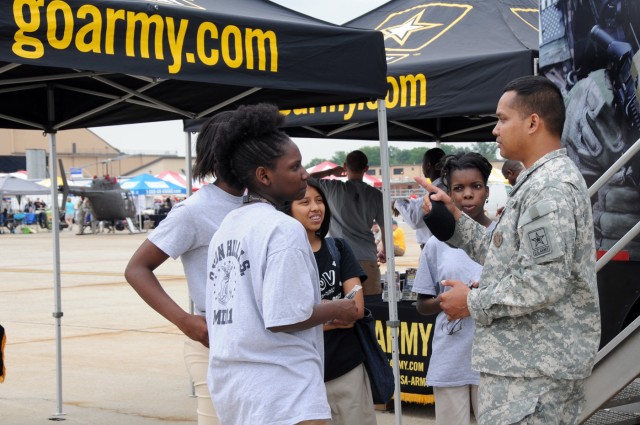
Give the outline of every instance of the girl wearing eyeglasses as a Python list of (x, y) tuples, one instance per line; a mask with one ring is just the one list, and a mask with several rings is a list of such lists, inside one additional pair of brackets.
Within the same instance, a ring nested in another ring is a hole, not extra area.
[[(437, 314), (432, 343), (432, 353), (427, 375), (427, 384), (433, 387), (435, 402), (436, 425), (469, 425), (471, 407), (477, 414), (477, 391), (480, 378), (479, 373), (471, 369), (471, 356), (475, 325), (471, 317), (450, 321), (440, 308), (439, 295), (450, 288), (441, 285), (441, 281), (447, 279), (457, 279), (472, 285), (480, 279), (482, 266), (471, 259), (463, 250), (454, 248), (432, 236), (422, 251), (413, 289), (418, 294), (417, 309), (420, 314), (427, 315)], [(443, 158), (442, 179), (453, 202), (460, 210), (491, 231), (496, 224), (485, 215), (484, 206), (489, 194), (487, 183), (492, 167), (488, 160), (478, 153), (471, 152), (452, 155)]]

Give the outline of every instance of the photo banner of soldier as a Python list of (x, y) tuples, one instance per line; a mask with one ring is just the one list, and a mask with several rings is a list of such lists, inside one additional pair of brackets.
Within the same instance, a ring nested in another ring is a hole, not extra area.
[[(580, 13), (572, 9), (572, 2), (542, 2), (541, 9), (543, 36), (540, 51), (540, 72), (556, 83), (563, 93), (567, 111), (562, 143), (580, 170), (589, 186), (625, 152), (640, 136), (640, 108), (637, 95), (638, 88), (639, 42), (636, 34), (640, 34), (640, 5), (637, 1), (617, 0), (613, 9), (608, 2), (594, 1), (590, 7), (580, 7)], [(597, 249), (608, 249), (640, 219), (640, 197), (637, 190), (640, 179), (640, 158), (634, 158), (598, 194), (594, 208), (594, 222), (596, 229)], [(640, 243), (632, 242), (628, 248), (633, 259), (640, 259)], [(638, 207), (629, 209), (632, 204)]]
[[(640, 2), (633, 0), (619, 0), (611, 1), (595, 0), (582, 4), (566, 0), (544, 1), (539, 4), (542, 30), (539, 65), (540, 73), (555, 82), (565, 97), (566, 117), (561, 143), (580, 170), (588, 186), (592, 186), (640, 137), (640, 105), (638, 101), (638, 74), (640, 70)], [(635, 155), (601, 187), (592, 199), (596, 248), (600, 257), (640, 221), (640, 156)], [(618, 258), (626, 261), (611, 261), (598, 274), (603, 322), (601, 344), (606, 344), (637, 314), (639, 298), (635, 276), (640, 256), (640, 237), (635, 237), (624, 247)]]
[[(425, 2), (421, 0), (395, 0), (345, 24), (354, 27), (376, 29), (384, 34), (388, 69), (387, 80), (389, 90), (386, 100), (389, 140), (441, 141), (445, 142), (494, 140), (491, 131), (496, 121), (494, 116), (496, 105), (505, 84), (516, 77), (533, 74), (539, 41), (539, 12), (537, 0), (486, 0)], [(285, 110), (287, 131), (291, 136), (371, 140), (377, 139), (376, 108), (372, 101), (344, 104), (330, 104), (320, 107)]]

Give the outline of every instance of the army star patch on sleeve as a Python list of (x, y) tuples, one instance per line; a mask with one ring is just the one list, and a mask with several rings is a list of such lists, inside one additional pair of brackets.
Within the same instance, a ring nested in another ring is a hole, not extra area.
[(551, 252), (551, 249), (545, 228), (543, 227), (530, 231), (528, 234), (529, 241), (531, 245), (533, 256), (535, 258), (545, 255)]

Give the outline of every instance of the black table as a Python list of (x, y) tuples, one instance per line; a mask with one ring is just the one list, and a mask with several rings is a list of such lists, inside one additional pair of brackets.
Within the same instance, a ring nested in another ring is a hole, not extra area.
[[(425, 316), (418, 313), (414, 301), (401, 301), (397, 303), (398, 318), (400, 325), (398, 332), (399, 365), (401, 388), (401, 401), (425, 404), (434, 403), (432, 387), (426, 385), (426, 375), (431, 354), (431, 344), (436, 315)], [(381, 301), (372, 301), (368, 298), (365, 305), (370, 309), (376, 321), (376, 335), (381, 346), (387, 354), (390, 361), (392, 361), (392, 337), (391, 328), (386, 325), (389, 316), (388, 303)]]

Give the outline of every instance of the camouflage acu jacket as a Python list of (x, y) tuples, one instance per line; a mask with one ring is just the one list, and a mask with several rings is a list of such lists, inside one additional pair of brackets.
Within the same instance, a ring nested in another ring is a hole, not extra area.
[(454, 236), (448, 242), (465, 250), (475, 260), (484, 266), (479, 288), (469, 292), (468, 305), (477, 327), (473, 347), (473, 367), (479, 371), (503, 376), (524, 377), (548, 376), (557, 379), (579, 379), (590, 375), (600, 338), (600, 320), (595, 267), (595, 252), (591, 208), (585, 183), (577, 168), (562, 149), (546, 154), (520, 175), (494, 231), (488, 234), (485, 228), (464, 214), (458, 221)]

